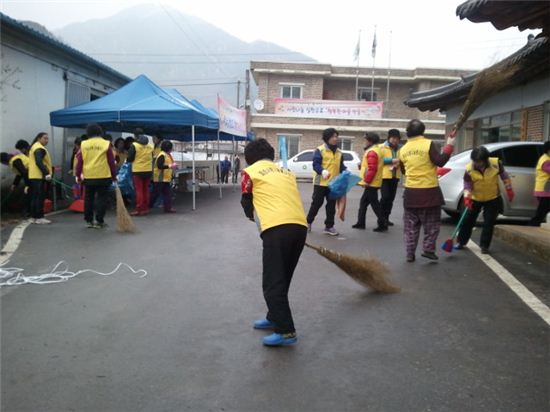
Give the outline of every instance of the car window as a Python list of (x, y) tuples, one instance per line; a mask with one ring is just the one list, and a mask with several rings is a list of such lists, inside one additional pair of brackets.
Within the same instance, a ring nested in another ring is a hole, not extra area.
[(504, 166), (517, 167), (534, 168), (538, 160), (538, 153), (536, 145), (522, 145), (518, 146), (508, 147), (502, 149), (502, 158)]
[(298, 155), (296, 161), (303, 162), (312, 161), (313, 159), (313, 151), (309, 151)]
[(500, 160), (503, 161), (503, 149), (497, 149), (499, 150), (492, 151), (490, 152), (490, 156), (492, 157), (496, 157)]
[(343, 153), (343, 160), (346, 161), (353, 161), (353, 155), (350, 153)]

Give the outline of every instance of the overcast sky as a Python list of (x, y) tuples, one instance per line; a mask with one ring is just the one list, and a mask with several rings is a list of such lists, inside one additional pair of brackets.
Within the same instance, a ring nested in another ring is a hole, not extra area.
[[(246, 41), (265, 40), (306, 54), (321, 62), (339, 65), (354, 65), (353, 54), (361, 31), (361, 42), (360, 65), (371, 67), (372, 63), (371, 50), (375, 25), (377, 29), (376, 67), (387, 67), (390, 53), (390, 30), (391, 34), (391, 66), (397, 68), (431, 67), (481, 69), (505, 57), (525, 44), (529, 32), (520, 32), (515, 28), (500, 32), (489, 23), (475, 24), (465, 20), (461, 21), (455, 14), (456, 7), (462, 0), (351, 0), (321, 1), (277, 0), (273, 1), (225, 0), (163, 0), (161, 3), (201, 18)], [(0, 0), (2, 12), (16, 19), (32, 20), (42, 24), (52, 31), (68, 24), (110, 16), (124, 9), (147, 1), (123, 0), (64, 1), (48, 0)]]

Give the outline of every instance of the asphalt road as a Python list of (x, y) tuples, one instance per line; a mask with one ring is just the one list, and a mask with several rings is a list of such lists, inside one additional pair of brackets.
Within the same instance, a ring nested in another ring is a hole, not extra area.
[[(396, 224), (387, 234), (372, 233), (375, 221), (370, 210), (366, 231), (351, 230), (361, 193), (359, 187), (350, 193), (347, 222), (336, 224), (342, 236), (333, 239), (322, 234), (323, 208), (308, 240), (346, 253), (376, 255), (391, 267), (394, 281), (404, 289), (397, 295), (377, 295), (364, 290), (320, 256), (308, 250), (303, 252), (291, 289), (290, 297), (299, 339), (296, 347), (266, 348), (260, 342), (265, 333), (251, 329), (252, 322), (266, 313), (261, 290), (261, 244), (255, 225), (243, 218), (238, 193), (227, 188), (221, 201), (214, 190), (199, 192), (196, 212), (190, 211), (190, 197), (179, 195), (177, 215), (155, 214), (135, 220), (141, 231), (136, 235), (120, 235), (114, 231), (114, 215), (107, 216), (111, 227), (105, 231), (86, 229), (81, 215), (64, 214), (53, 217), (54, 225), (29, 227), (10, 265), (24, 268), (28, 275), (45, 271), (64, 259), (73, 271), (88, 268), (107, 272), (121, 262), (149, 271), (144, 279), (125, 271), (106, 277), (87, 273), (61, 284), (21, 286), (1, 289), (1, 411), (16, 411), (367, 411), (546, 411), (549, 407), (549, 331), (547, 325), (498, 279), (485, 264), (469, 251), (454, 252), (431, 264), (418, 257), (416, 263), (406, 263), (403, 244), (400, 200), (392, 219)], [(496, 241), (492, 254), (547, 303), (549, 284), (545, 266)], [(305, 208), (309, 207), (312, 185), (301, 184)], [(453, 227), (446, 223), (439, 239), (442, 243)]]

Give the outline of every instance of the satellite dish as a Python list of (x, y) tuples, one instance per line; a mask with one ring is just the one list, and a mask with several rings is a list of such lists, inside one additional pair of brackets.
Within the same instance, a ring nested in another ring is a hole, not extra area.
[(263, 110), (265, 106), (264, 107), (264, 102), (260, 99), (256, 99), (253, 104), (254, 108), (258, 111), (259, 111)]

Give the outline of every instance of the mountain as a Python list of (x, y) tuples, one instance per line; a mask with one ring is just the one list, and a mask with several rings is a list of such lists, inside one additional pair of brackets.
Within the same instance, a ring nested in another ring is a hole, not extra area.
[(313, 62), (313, 59), (305, 55), (265, 41), (246, 42), (199, 18), (182, 13), (175, 9), (165, 6), (149, 4), (132, 7), (108, 18), (72, 24), (55, 31), (55, 35), (66, 43), (123, 73), (133, 78), (140, 74), (144, 74), (163, 87), (175, 87), (189, 98), (200, 100), (205, 106), (216, 107), (216, 93), (222, 94), (229, 103), (236, 104), (237, 94), (237, 81), (241, 80), (240, 103), (244, 102), (244, 90), (245, 72), (251, 60), (288, 61)]

